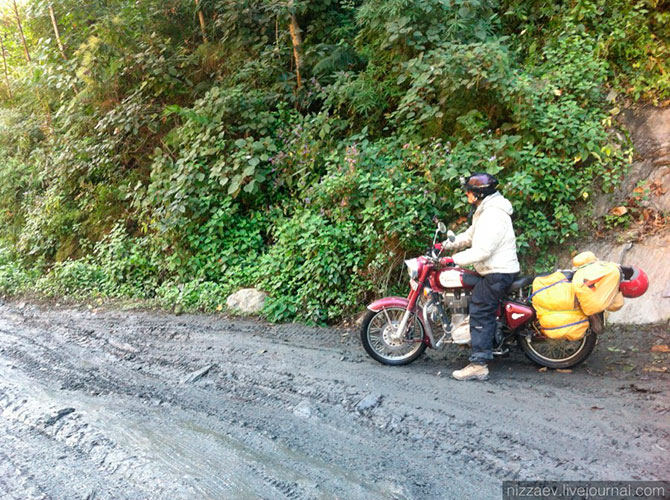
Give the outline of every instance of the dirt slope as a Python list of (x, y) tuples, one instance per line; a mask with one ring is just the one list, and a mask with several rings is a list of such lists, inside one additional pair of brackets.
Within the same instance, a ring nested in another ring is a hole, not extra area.
[(640, 333), (629, 329), (604, 338), (590, 361), (572, 373), (540, 372), (519, 353), (495, 363), (490, 382), (459, 383), (446, 376), (465, 362), (466, 351), (432, 352), (409, 367), (387, 368), (365, 357), (354, 332), (289, 325), (277, 326), (246, 320), (117, 311), (98, 312), (0, 305), (0, 488), (3, 498), (31, 499), (52, 498), (187, 498), (323, 498), (362, 499), (499, 498), (502, 479), (668, 479), (670, 475), (670, 373), (642, 371), (644, 366), (667, 367), (670, 354), (649, 354), (651, 344), (668, 341), (665, 327)]

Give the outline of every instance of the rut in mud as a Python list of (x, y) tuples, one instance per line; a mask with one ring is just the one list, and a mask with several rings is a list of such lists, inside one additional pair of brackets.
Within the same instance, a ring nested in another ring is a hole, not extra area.
[(211, 316), (176, 316), (159, 313), (65, 309), (7, 304), (0, 306), (0, 490), (5, 498), (30, 499), (53, 498), (349, 498), (499, 498), (502, 479), (632, 479), (661, 480), (670, 478), (670, 375), (615, 368), (626, 357), (611, 358), (622, 350), (604, 336), (591, 359), (571, 373), (541, 372), (519, 353), (495, 362), (489, 382), (461, 383), (448, 378), (449, 372), (465, 364), (467, 352), (456, 348), (429, 353), (409, 367), (384, 367), (365, 356), (354, 331), (280, 325)]

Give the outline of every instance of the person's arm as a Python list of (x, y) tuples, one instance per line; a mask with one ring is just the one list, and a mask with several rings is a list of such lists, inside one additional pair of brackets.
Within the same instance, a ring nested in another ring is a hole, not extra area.
[(474, 225), (471, 225), (467, 230), (457, 235), (456, 236), (454, 241), (446, 240), (442, 242), (442, 249), (446, 251), (453, 251), (469, 247), (472, 243), (473, 236), (474, 230)]
[(468, 249), (453, 255), (454, 263), (459, 266), (465, 266), (484, 261), (489, 258), (498, 247), (504, 236), (503, 231), (506, 226), (503, 219), (505, 215), (503, 211), (493, 208), (482, 213), (479, 218), (476, 229), (472, 235), (472, 245)]

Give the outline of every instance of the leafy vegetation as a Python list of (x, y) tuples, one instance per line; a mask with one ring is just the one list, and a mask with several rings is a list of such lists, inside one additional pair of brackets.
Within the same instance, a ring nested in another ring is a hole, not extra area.
[(403, 286), (402, 259), (425, 248), (435, 214), (456, 228), (468, 208), (458, 187), (458, 177), (482, 169), (500, 176), (505, 194), (513, 202), (520, 249), (527, 267), (551, 265), (553, 250), (580, 232), (576, 209), (596, 190), (613, 191), (632, 156), (615, 125), (622, 100), (644, 99), (658, 104), (670, 98), (670, 15), (666, 1), (584, 0), (553, 2), (542, 0), (200, 0), (95, 0), (91, 2), (28, 0), (0, 8), (4, 61), (0, 85), (0, 293), (146, 298), (168, 307), (217, 311), (229, 293), (243, 286), (257, 286), (271, 293), (265, 315), (274, 320), (332, 321), (360, 309), (365, 299)]

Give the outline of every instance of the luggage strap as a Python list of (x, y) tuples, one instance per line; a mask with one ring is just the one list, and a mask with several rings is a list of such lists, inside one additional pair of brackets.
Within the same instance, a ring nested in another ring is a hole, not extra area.
[(546, 286), (532, 293), (530, 297), (532, 299), (535, 295), (556, 285), (562, 283), (570, 283), (571, 281), (567, 279), (562, 279), (564, 280), (561, 280)]
[(586, 319), (575, 322), (568, 324), (560, 326), (547, 328), (543, 327), (540, 329), (545, 330), (554, 330), (558, 329), (565, 328), (581, 324), (582, 323), (590, 321), (587, 317)]

